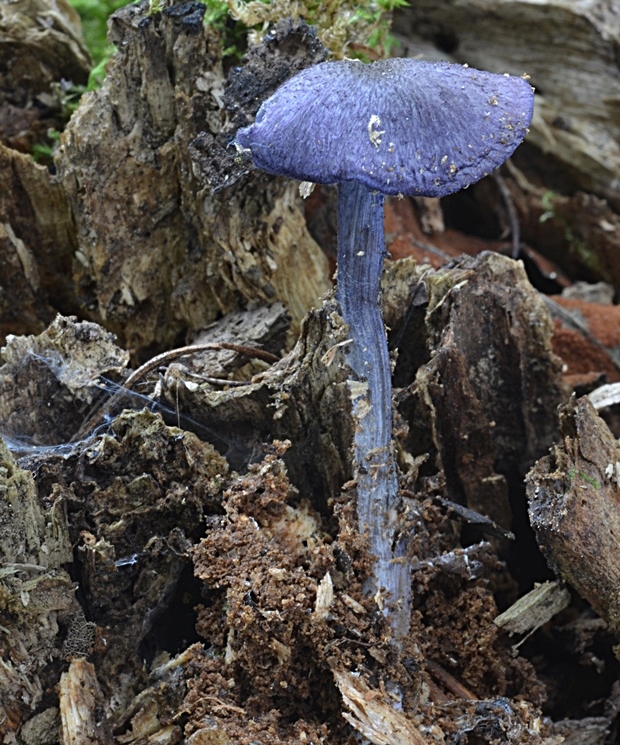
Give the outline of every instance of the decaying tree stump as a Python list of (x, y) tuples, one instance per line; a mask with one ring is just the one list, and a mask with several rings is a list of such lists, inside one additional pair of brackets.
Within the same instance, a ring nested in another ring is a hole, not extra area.
[[(87, 96), (65, 131), (56, 162), (76, 222), (79, 246), (74, 271), (82, 302), (140, 358), (146, 350), (163, 350), (181, 337), (194, 335), (222, 314), (252, 305), (283, 301), (292, 315), (295, 330), (304, 314), (330, 286), (326, 259), (306, 230), (294, 184), (254, 174), (246, 177), (227, 146), (235, 130), (223, 102), (234, 97), (236, 88), (224, 78), (217, 36), (203, 25), (204, 4), (175, 5), (151, 16), (145, 3), (120, 9), (112, 19), (110, 35), (120, 52), (110, 63), (102, 89)], [(262, 59), (256, 61), (254, 77), (273, 76), (278, 67), (283, 39), (296, 38), (298, 64), (309, 65), (325, 54), (309, 32), (305, 36), (290, 26), (271, 36)], [(256, 112), (260, 100), (237, 100), (235, 121)], [(224, 189), (242, 177), (246, 182), (237, 189)]]
[[(111, 37), (120, 51), (110, 63), (102, 89), (85, 96), (65, 132), (56, 159), (58, 176), (52, 179), (45, 170), (9, 151), (1, 151), (3, 170), (13, 175), (12, 189), (2, 193), (1, 210), (7, 266), (15, 269), (0, 279), (8, 297), (2, 299), (4, 334), (18, 330), (11, 318), (23, 297), (31, 297), (30, 324), (25, 330), (40, 331), (52, 317), (51, 307), (68, 313), (77, 311), (106, 324), (138, 358), (195, 335), (222, 314), (246, 307), (283, 301), (291, 313), (295, 331), (304, 314), (330, 286), (328, 262), (306, 230), (294, 184), (254, 174), (236, 163), (228, 143), (237, 127), (254, 114), (264, 96), (281, 82), (283, 75), (324, 58), (325, 50), (312, 33), (290, 23), (271, 35), (242, 76), (227, 81), (223, 73), (217, 36), (203, 25), (204, 5), (178, 5), (149, 16), (147, 3), (120, 9), (111, 25)], [(222, 189), (242, 179), (238, 189)]]

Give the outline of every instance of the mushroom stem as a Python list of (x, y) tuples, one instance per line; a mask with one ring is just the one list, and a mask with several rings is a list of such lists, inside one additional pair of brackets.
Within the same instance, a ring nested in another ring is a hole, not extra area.
[(398, 481), (392, 439), (392, 399), (391, 370), (386, 335), (380, 308), (380, 278), (386, 253), (384, 235), (384, 196), (353, 180), (339, 184), (338, 219), (338, 259), (337, 298), (352, 341), (348, 348), (347, 361), (355, 376), (349, 383), (356, 426), (354, 438), (354, 451), (357, 486), (357, 506), (360, 531), (367, 533), (370, 550), (374, 557), (373, 575), (366, 583), (365, 592), (376, 597), (390, 621), (398, 647), (409, 629), (410, 579), (409, 564), (399, 548), (397, 532), (398, 504)]

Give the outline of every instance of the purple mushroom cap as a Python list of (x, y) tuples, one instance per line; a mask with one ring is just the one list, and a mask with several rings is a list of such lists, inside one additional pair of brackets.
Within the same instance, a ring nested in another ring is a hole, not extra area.
[(318, 183), (356, 181), (385, 194), (406, 194), (439, 197), (453, 193), (479, 180), (505, 161), (525, 137), (533, 112), (533, 89), (524, 78), (479, 71), (465, 66), (441, 62), (428, 62), (406, 58), (395, 58), (367, 64), (352, 60), (325, 62), (304, 70), (284, 83), (260, 108), (254, 124), (240, 130), (236, 137), (237, 145), (251, 151), (254, 164), (267, 172)]

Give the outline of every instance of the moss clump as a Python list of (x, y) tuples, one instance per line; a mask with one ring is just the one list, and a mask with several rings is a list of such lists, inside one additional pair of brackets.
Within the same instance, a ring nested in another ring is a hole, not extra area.
[(301, 19), (317, 28), (319, 37), (335, 59), (353, 55), (371, 57), (386, 56), (393, 42), (389, 34), (391, 13), (395, 8), (407, 6), (407, 0), (371, 0), (362, 5), (356, 0), (274, 0), (268, 3), (258, 0), (225, 0), (232, 16), (250, 29), (249, 41), (256, 44), (260, 41), (270, 25), (286, 17)]

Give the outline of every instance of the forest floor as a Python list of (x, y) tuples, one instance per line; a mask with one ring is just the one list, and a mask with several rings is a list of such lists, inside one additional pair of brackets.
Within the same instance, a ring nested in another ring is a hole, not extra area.
[(334, 187), (318, 187), (303, 204), (287, 181), (241, 170), (214, 131), (200, 129), (225, 102), (238, 127), (258, 96), (243, 77), (250, 69), (257, 80), (321, 55), (316, 38), (291, 22), (280, 26), (237, 71), (223, 71), (215, 42), (192, 4), (174, 5), (152, 15), (143, 4), (119, 11), (113, 28), (120, 51), (101, 91), (86, 95), (65, 133), (54, 166), (39, 166), (4, 136), (0, 160), (7, 177), (2, 238), (0, 412), (0, 741), (27, 745), (95, 743), (221, 745), (500, 743), (610, 745), (618, 741), (619, 684), (616, 531), (620, 529), (620, 423), (615, 383), (620, 383), (619, 259), (613, 259), (620, 218), (605, 199), (582, 191), (561, 195), (545, 181), (544, 155), (527, 142), (497, 174), (446, 200), (388, 199), (385, 222), (388, 251), (381, 300), (393, 362), (394, 434), (413, 588), (410, 631), (401, 648), (395, 647), (378, 598), (363, 593), (373, 563), (357, 526), (351, 445), (355, 424), (343, 350), (348, 336), (332, 291), (336, 241)]

